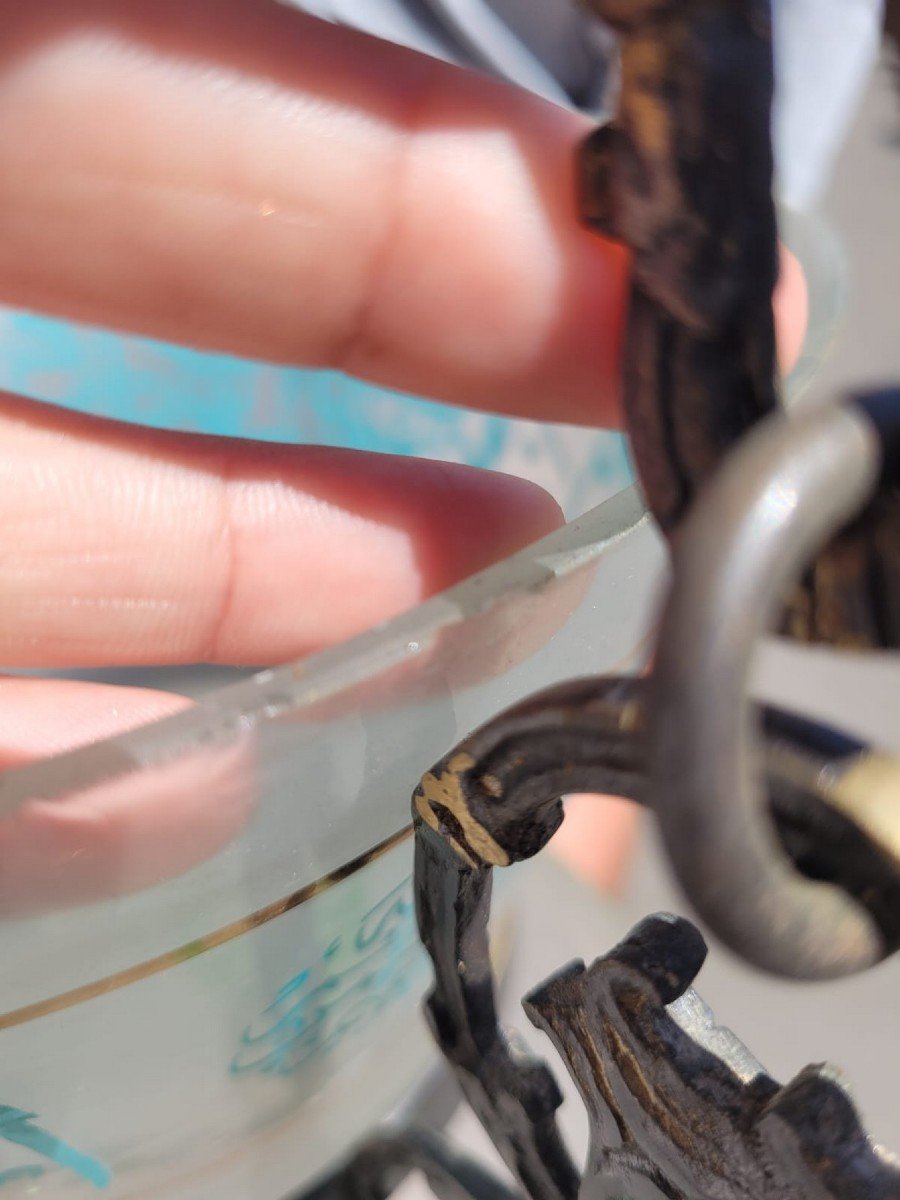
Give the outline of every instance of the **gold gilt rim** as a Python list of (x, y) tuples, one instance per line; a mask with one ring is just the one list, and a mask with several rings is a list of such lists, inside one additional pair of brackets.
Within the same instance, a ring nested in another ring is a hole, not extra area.
[(72, 1007), (153, 976), (195, 958), (279, 917), (327, 891), (408, 839), (412, 833), (412, 825), (403, 828), (360, 855), (309, 884), (270, 904), (177, 948), (97, 980), (34, 1003), (0, 1014), (0, 1031), (11, 1028)]

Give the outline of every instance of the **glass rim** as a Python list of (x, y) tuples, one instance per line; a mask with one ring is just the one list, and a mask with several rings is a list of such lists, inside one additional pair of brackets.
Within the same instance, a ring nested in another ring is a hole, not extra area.
[[(547, 580), (547, 571), (561, 578), (579, 569), (649, 518), (637, 484), (631, 485), (545, 537), (391, 619), (337, 645), (216, 688), (198, 698), (191, 707), (91, 743), (0, 771), (0, 819), (8, 817), (29, 800), (59, 800), (85, 789), (129, 777), (139, 771), (165, 766), (187, 755), (233, 742), (260, 725), (335, 695), (398, 664), (455, 625)], [(835, 234), (821, 217), (778, 206), (781, 239), (796, 253), (807, 281), (809, 300), (808, 322), (800, 357), (782, 386), (787, 406), (805, 402), (808, 386), (827, 350), (846, 300), (846, 269)]]

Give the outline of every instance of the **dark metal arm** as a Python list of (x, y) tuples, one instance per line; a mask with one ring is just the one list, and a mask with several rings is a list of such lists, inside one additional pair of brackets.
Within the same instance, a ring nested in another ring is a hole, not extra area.
[(688, 1200), (707, 1195), (722, 1200), (794, 1200), (799, 1196), (818, 1196), (825, 1200), (896, 1200), (900, 1195), (900, 1169), (871, 1143), (846, 1092), (826, 1068), (809, 1068), (780, 1088), (729, 1031), (718, 1027), (690, 986), (706, 955), (703, 939), (687, 921), (662, 915), (644, 921), (614, 950), (587, 968), (580, 962), (566, 968), (526, 999), (526, 1013), (553, 1039), (580, 1090), (590, 1117), (591, 1148), (583, 1180), (565, 1149), (554, 1117), (561, 1098), (547, 1064), (527, 1053), (498, 1026), (487, 934), (491, 868), (466, 862), (450, 831), (436, 832), (419, 816), (421, 793), (416, 801), (416, 899), (420, 932), (434, 967), (435, 983), (426, 1005), (432, 1029), (468, 1100), (516, 1178), (533, 1200), (572, 1200), (576, 1197)]
[(522, 1200), (520, 1193), (505, 1185), (471, 1159), (461, 1154), (442, 1136), (430, 1130), (410, 1127), (380, 1134), (363, 1144), (341, 1168), (304, 1194), (302, 1200), (385, 1200), (403, 1181), (410, 1171), (421, 1171), (438, 1200)]
[[(778, 408), (772, 293), (778, 276), (777, 229), (772, 195), (773, 163), (770, 130), (773, 85), (770, 0), (585, 0), (588, 7), (617, 31), (620, 39), (622, 84), (615, 118), (586, 139), (579, 162), (580, 208), (585, 224), (626, 244), (632, 252), (632, 288), (623, 364), (623, 401), (630, 446), (649, 506), (667, 535), (675, 532), (703, 487), (752, 426)], [(793, 638), (856, 647), (900, 647), (900, 497), (896, 490), (875, 500), (861, 517), (819, 549), (817, 564), (782, 601), (781, 626)]]

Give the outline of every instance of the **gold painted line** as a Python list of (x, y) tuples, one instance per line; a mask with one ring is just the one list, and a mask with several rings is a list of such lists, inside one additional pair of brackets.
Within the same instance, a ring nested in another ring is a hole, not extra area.
[(7, 1029), (69, 1008), (150, 977), (195, 958), (275, 919), (330, 889), (405, 841), (412, 835), (412, 826), (407, 826), (367, 851), (304, 887), (246, 916), (170, 951), (90, 983), (0, 1015), (0, 1030)]

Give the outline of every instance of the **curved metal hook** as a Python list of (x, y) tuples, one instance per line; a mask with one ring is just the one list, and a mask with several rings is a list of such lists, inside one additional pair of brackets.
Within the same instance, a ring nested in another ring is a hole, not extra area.
[[(549, 688), (501, 714), (470, 735), (424, 775), (413, 796), (417, 823), (431, 830), (460, 868), (473, 873), (527, 859), (540, 851), (564, 818), (561, 797), (570, 792), (614, 793), (648, 805), (654, 798), (648, 779), (649, 742), (646, 715), (652, 680), (614, 677), (575, 681)], [(770, 708), (764, 713), (766, 790), (782, 853), (809, 878), (830, 881), (838, 895), (857, 898), (870, 917), (885, 952), (900, 948), (900, 805), (884, 807), (885, 790), (900, 792), (900, 761), (880, 756), (865, 744), (814, 722)], [(727, 869), (713, 861), (708, 868), (727, 886)], [(448, 980), (454, 976), (457, 959), (447, 962)], [(769, 937), (780, 936), (777, 928), (768, 930)]]
[[(680, 529), (673, 545), (674, 580), (661, 625), (648, 720), (650, 795), (675, 872), (699, 913), (725, 942), (755, 965), (784, 976), (825, 979), (861, 970), (880, 960), (890, 948), (873, 913), (844, 889), (802, 877), (789, 860), (766, 813), (766, 799), (753, 775), (758, 757), (752, 738), (748, 696), (748, 677), (757, 640), (775, 622), (784, 598), (822, 546), (864, 508), (886, 471), (894, 468), (900, 435), (900, 390), (789, 419), (779, 415), (765, 420), (721, 468)], [(889, 782), (900, 824), (900, 771)]]

